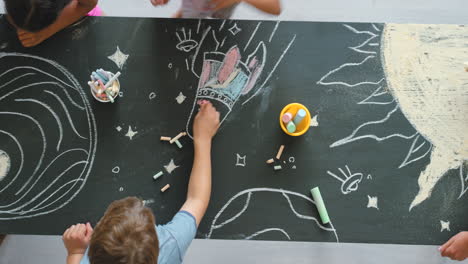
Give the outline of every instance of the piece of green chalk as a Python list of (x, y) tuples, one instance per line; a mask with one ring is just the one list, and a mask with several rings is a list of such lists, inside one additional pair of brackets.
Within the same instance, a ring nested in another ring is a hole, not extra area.
[(319, 187), (314, 187), (316, 188), (311, 189), (311, 193), (320, 216), (323, 224), (326, 224), (330, 222), (330, 220), (323, 200), (320, 192)]
[(296, 126), (293, 121), (290, 121), (287, 125), (286, 127), (289, 133), (294, 133), (296, 130)]
[(276, 165), (275, 167), (274, 165), (274, 170), (281, 170), (282, 169), (281, 165)]
[(156, 180), (161, 176), (163, 175), (163, 172), (161, 171), (159, 172), (153, 176), (153, 179)]
[(183, 147), (181, 143), (177, 140), (175, 140), (176, 145), (180, 148), (182, 148)]

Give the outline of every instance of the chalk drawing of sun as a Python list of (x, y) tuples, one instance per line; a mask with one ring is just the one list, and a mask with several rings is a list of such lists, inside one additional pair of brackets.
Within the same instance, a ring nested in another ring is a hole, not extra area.
[[(465, 185), (468, 180), (466, 167), (468, 163), (468, 72), (464, 71), (463, 62), (468, 60), (468, 27), (461, 25), (426, 25), (386, 24), (382, 27), (374, 24), (369, 24), (368, 29), (360, 30), (347, 24), (343, 25), (362, 39), (360, 44), (349, 48), (363, 56), (361, 60), (345, 63), (327, 73), (317, 83), (321, 85), (341, 87), (347, 89), (358, 89), (363, 85), (371, 85), (375, 87), (374, 92), (357, 104), (370, 104), (376, 107), (387, 105), (395, 106), (383, 118), (366, 122), (354, 129), (350, 135), (331, 144), (332, 148), (363, 139), (373, 139), (377, 141), (384, 141), (391, 138), (398, 138), (410, 141), (409, 151), (402, 159), (400, 169), (430, 154), (430, 162), (420, 174), (418, 180), (419, 190), (409, 207), (410, 210), (430, 197), (435, 185), (451, 169), (460, 169), (461, 190), (459, 198), (463, 196), (468, 189)], [(367, 77), (376, 79), (354, 82), (340, 79), (340, 72), (355, 68), (360, 69), (380, 58), (384, 75)], [(370, 132), (374, 128), (385, 125), (390, 119), (395, 118), (396, 113), (403, 113), (414, 129), (414, 133), (395, 133), (377, 136)]]

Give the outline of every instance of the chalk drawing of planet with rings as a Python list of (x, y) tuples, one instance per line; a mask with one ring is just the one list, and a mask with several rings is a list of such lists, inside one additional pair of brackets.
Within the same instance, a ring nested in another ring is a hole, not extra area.
[(39, 57), (25, 54), (0, 52), (0, 220), (9, 220), (33, 217), (53, 212), (65, 206), (78, 194), (85, 184), (93, 164), (97, 141), (97, 133), (95, 120), (88, 100), (82, 88), (73, 76), (65, 68), (53, 61)]

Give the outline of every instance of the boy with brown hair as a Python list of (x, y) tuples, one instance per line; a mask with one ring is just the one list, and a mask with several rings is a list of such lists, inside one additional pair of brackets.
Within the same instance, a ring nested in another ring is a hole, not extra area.
[(181, 263), (185, 253), (196, 234), (196, 230), (206, 211), (210, 199), (211, 189), (211, 147), (212, 139), (219, 127), (219, 114), (209, 101), (199, 101), (200, 109), (193, 124), (194, 161), (188, 187), (187, 198), (181, 209), (167, 225), (155, 225), (155, 219), (150, 209), (144, 206), (140, 199), (131, 196), (111, 203), (94, 230), (89, 223), (73, 225), (64, 232), (63, 241), (68, 253), (67, 264), (87, 263), (98, 264), (105, 263), (146, 264)]

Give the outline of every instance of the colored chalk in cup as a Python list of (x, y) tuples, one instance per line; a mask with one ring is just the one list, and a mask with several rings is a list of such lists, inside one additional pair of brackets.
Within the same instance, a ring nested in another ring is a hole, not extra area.
[(319, 187), (314, 187), (316, 188), (311, 189), (311, 193), (316, 205), (318, 211), (321, 218), (323, 224), (326, 224), (330, 222), (330, 221), (325, 205), (320, 192)]
[(305, 110), (301, 108), (302, 109), (299, 109), (295, 116), (293, 121), (297, 127), (299, 125), (306, 115), (306, 111)]
[(291, 121), (287, 123), (286, 127), (289, 133), (294, 133), (296, 130), (296, 126), (293, 121)]
[(282, 121), (286, 124), (288, 124), (292, 119), (293, 115), (290, 113), (289, 112), (285, 113), (282, 117)]

